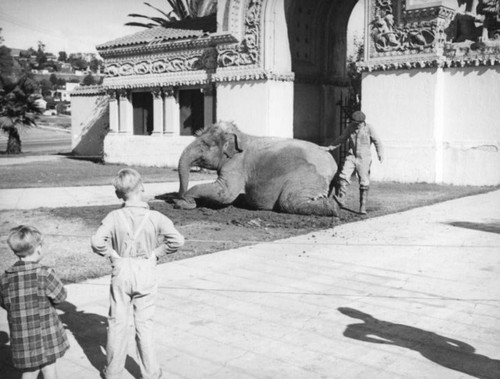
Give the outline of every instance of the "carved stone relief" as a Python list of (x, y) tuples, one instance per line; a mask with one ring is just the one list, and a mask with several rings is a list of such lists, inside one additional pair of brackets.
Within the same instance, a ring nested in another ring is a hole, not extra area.
[(172, 57), (160, 58), (153, 58), (149, 60), (142, 60), (138, 62), (114, 62), (106, 64), (105, 69), (106, 76), (119, 76), (140, 75), (153, 74), (170, 73), (186, 71), (203, 70), (215, 70), (217, 66), (217, 52), (214, 48), (201, 51), (193, 52), (189, 52)]
[(250, 0), (247, 11), (244, 24), (245, 28), (243, 40), (238, 44), (224, 45), (220, 45), (217, 47), (218, 53), (218, 58), (217, 62), (219, 67), (226, 67), (248, 65), (254, 64), (258, 62), (259, 54), (260, 23), (262, 4), (262, 0)]
[(397, 69), (433, 67), (457, 67), (500, 64), (500, 0), (456, 0), (455, 8), (448, 2), (446, 6), (438, 5), (426, 7), (426, 1), (412, 2), (408, 0), (370, 0), (370, 20), (368, 27), (371, 36), (368, 51), (368, 60), (357, 65), (360, 70)]
[(467, 41), (477, 42), (500, 41), (500, 0), (458, 0), (458, 5), (465, 5), (465, 8), (460, 7), (447, 31), (449, 41), (459, 43)]
[[(442, 24), (439, 20), (440, 16), (440, 11), (439, 7), (427, 8), (427, 12), (417, 11), (409, 11), (408, 14), (411, 22), (405, 22), (404, 1), (392, 0), (374, 0), (373, 4), (373, 18), (370, 24), (370, 33), (374, 49), (374, 57), (378, 53), (384, 56), (388, 53), (403, 54), (411, 54), (425, 52), (429, 52), (435, 48), (437, 43), (441, 42)], [(436, 18), (430, 19), (427, 13), (435, 14)]]

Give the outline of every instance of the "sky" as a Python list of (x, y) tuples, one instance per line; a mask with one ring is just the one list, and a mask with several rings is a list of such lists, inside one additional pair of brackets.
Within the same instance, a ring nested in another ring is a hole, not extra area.
[[(39, 40), (46, 44), (46, 51), (56, 54), (60, 51), (72, 52), (96, 52), (95, 47), (97, 45), (142, 30), (136, 27), (124, 26), (125, 23), (133, 19), (126, 16), (130, 13), (146, 14), (151, 16), (159, 14), (148, 7), (140, 0), (0, 0), (0, 26), (5, 45), (11, 48), (27, 49), (30, 47), (37, 48)], [(357, 6), (353, 12), (353, 24), (358, 28), (363, 16), (362, 7)], [(162, 9), (167, 9), (167, 0), (148, 0), (149, 3)]]
[[(125, 22), (132, 21), (126, 14), (137, 13), (151, 15), (156, 15), (155, 11), (144, 5), (142, 0), (0, 0), (0, 26), (5, 45), (11, 48), (26, 49), (30, 47), (37, 48), (39, 40), (46, 44), (46, 51), (56, 53), (60, 51), (73, 52), (95, 52), (95, 46), (122, 36), (140, 31), (141, 28), (124, 26)], [(163, 0), (148, 0), (150, 4), (165, 9), (167, 2)]]

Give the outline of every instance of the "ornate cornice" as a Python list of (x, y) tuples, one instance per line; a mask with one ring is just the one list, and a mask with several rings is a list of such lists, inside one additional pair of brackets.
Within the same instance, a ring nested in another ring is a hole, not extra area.
[(205, 37), (197, 38), (193, 38), (175, 41), (168, 41), (160, 43), (153, 43), (137, 46), (119, 47), (98, 52), (104, 60), (115, 58), (133, 57), (140, 55), (163, 54), (167, 52), (179, 50), (190, 50), (211, 47), (219, 44), (236, 42), (234, 36), (226, 33), (214, 33)]
[(204, 71), (190, 71), (186, 72), (169, 73), (158, 75), (154, 74), (138, 75), (125, 76), (109, 77), (104, 79), (103, 86), (106, 89), (139, 89), (161, 87), (192, 86), (190, 85), (203, 85), (209, 83), (211, 80), (212, 75)]
[(212, 77), (213, 82), (233, 82), (255, 80), (266, 80), (286, 82), (293, 82), (295, 78), (295, 74), (292, 72), (285, 72), (281, 73), (264, 70), (255, 66), (254, 68), (240, 68), (228, 70), (218, 71)]
[(107, 94), (105, 88), (101, 85), (93, 85), (89, 86), (79, 86), (72, 90), (70, 94), (70, 96), (94, 96), (105, 95)]

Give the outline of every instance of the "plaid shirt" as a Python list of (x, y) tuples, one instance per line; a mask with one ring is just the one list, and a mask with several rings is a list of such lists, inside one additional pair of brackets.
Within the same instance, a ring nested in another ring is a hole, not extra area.
[(50, 363), (63, 356), (69, 345), (65, 331), (54, 306), (66, 299), (66, 291), (61, 282), (55, 274), (53, 269), (45, 267), (33, 262), (18, 261), (0, 277), (0, 305), (7, 310), (10, 331), (11, 345), (14, 366), (19, 369), (32, 369)]

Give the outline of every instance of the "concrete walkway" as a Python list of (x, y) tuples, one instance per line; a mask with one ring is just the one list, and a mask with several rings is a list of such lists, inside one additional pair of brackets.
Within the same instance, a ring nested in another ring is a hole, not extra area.
[[(73, 207), (107, 205), (119, 205), (122, 201), (116, 197), (113, 186), (109, 185), (103, 186), (54, 187), (40, 188), (28, 188), (0, 189), (0, 210), (17, 209), (53, 208), (58, 207)], [(144, 183), (146, 201), (152, 200), (156, 195), (178, 191), (179, 187), (178, 182), (165, 182), (161, 183)], [(205, 183), (211, 181), (192, 181), (190, 185)]]
[[(168, 378), (299, 378), (421, 379), (500, 378), (500, 190), (489, 193), (341, 226), (334, 229), (165, 264), (157, 267), (160, 284), (155, 336), (162, 367)], [(105, 361), (104, 349), (109, 277), (68, 285), (68, 302), (62, 306), (61, 317), (67, 327), (72, 347), (60, 363), (60, 378), (85, 379), (98, 378)], [(131, 329), (130, 349), (125, 378), (139, 378)], [(0, 330), (8, 330), (4, 311), (0, 311)]]

